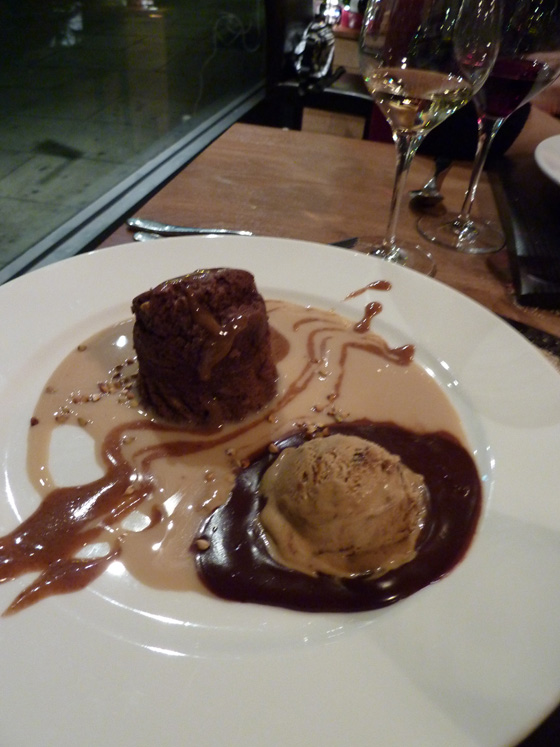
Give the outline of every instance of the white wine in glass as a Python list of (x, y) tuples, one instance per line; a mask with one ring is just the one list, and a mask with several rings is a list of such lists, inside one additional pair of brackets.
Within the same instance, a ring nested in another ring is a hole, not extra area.
[(387, 230), (384, 238), (372, 241), (370, 253), (430, 275), (435, 275), (435, 264), (431, 255), (415, 245), (396, 240), (396, 230), (406, 179), (412, 159), (425, 135), (470, 100), (485, 82), (497, 56), (500, 22), (500, 7), (497, 0), (374, 0), (369, 0), (360, 34), (359, 49), (361, 71), (368, 90), (390, 125), (397, 152), (397, 166)]

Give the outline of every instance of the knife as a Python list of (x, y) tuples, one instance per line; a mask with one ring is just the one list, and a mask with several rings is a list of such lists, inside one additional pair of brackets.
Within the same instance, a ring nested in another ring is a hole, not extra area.
[[(155, 228), (136, 231), (133, 235), (134, 241), (141, 242), (149, 241), (154, 239), (165, 238), (165, 235), (160, 231), (156, 231), (155, 226), (161, 225), (154, 221), (145, 221), (142, 219), (131, 219), (127, 222), (130, 228), (140, 224), (144, 225), (149, 224)], [(330, 245), (341, 248), (352, 249), (358, 241), (357, 237), (345, 239), (336, 242), (332, 242)], [(211, 233), (210, 229), (193, 229), (200, 233), (205, 234), (207, 230)], [(242, 235), (253, 235), (249, 232), (237, 232)], [(230, 230), (228, 233), (237, 233)], [(174, 235), (169, 233), (166, 235)]]
[(139, 218), (131, 218), (126, 221), (128, 228), (145, 232), (151, 232), (169, 236), (194, 235), (216, 234), (221, 235), (233, 235), (252, 236), (252, 232), (226, 229), (222, 228), (200, 228), (172, 225)]
[(353, 249), (358, 241), (358, 237), (354, 237), (346, 239), (330, 243), (331, 247), (332, 246), (349, 249)]

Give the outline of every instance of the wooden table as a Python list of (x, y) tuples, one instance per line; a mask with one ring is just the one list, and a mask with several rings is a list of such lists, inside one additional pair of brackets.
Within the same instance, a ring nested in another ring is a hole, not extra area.
[[(184, 225), (241, 228), (258, 234), (329, 243), (350, 237), (385, 233), (395, 166), (395, 154), (393, 145), (297, 131), (289, 131), (242, 124), (236, 124), (210, 146), (136, 212), (143, 217)], [(399, 236), (421, 243), (432, 252), (437, 262), (437, 279), (455, 288), (496, 312), (560, 336), (560, 314), (517, 306), (510, 287), (495, 267), (501, 263), (507, 269), (506, 254), (481, 256), (461, 254), (423, 242), (415, 228), (416, 216), (405, 203), (400, 217)], [(511, 152), (515, 153), (532, 152), (538, 140), (560, 131), (560, 121), (536, 111)], [(470, 162), (453, 165), (444, 186), (446, 208), (456, 210), (461, 206), (471, 169)], [(488, 218), (497, 217), (491, 187), (484, 175), (478, 190), (474, 213)], [(412, 166), (407, 188), (419, 188), (431, 175), (433, 164), (431, 159), (417, 156)], [(99, 245), (105, 247), (130, 241), (131, 233), (123, 225)]]

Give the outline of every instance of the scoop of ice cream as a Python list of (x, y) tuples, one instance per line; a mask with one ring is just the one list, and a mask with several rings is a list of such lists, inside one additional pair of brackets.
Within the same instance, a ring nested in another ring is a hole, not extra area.
[(415, 558), (417, 540), (424, 523), (427, 493), (422, 476), (415, 473), (404, 465), (400, 458), (377, 444), (355, 436), (336, 435), (310, 440), (298, 447), (284, 449), (262, 477), (261, 491), (267, 500), (260, 518), (267, 537), (271, 554), (282, 564), (311, 575), (318, 572), (345, 577), (365, 573), (379, 576)]

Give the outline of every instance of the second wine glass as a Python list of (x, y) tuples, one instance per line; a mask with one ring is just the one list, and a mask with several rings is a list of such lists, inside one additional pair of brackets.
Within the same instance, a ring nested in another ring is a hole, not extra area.
[(396, 229), (407, 175), (413, 158), (424, 136), (432, 129), (469, 101), (485, 81), (495, 60), (499, 36), (500, 16), (497, 0), (370, 0), (367, 5), (359, 41), (360, 66), (367, 88), (389, 123), (397, 151), (397, 165), (386, 237), (372, 243), (370, 253), (430, 275), (435, 274), (435, 264), (431, 256), (415, 245), (396, 240)]
[(499, 56), (487, 81), (474, 99), (478, 117), (478, 144), (469, 185), (460, 213), (439, 217), (426, 215), (418, 221), (418, 231), (429, 241), (466, 253), (485, 254), (499, 251), (505, 243), (505, 236), (500, 226), (494, 221), (473, 218), (471, 213), (479, 181), (495, 136), (508, 117), (554, 81), (560, 73), (560, 4), (555, 0), (505, 0)]

